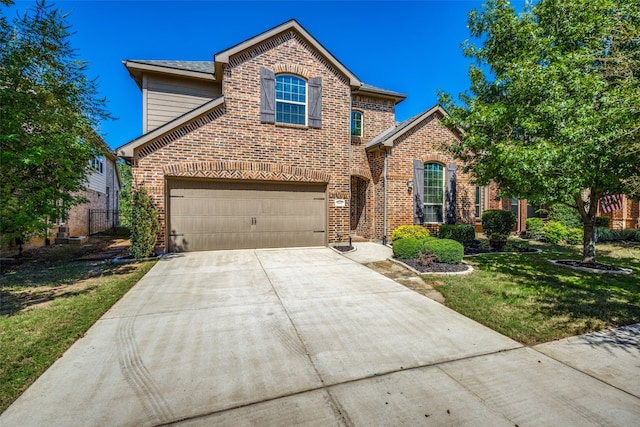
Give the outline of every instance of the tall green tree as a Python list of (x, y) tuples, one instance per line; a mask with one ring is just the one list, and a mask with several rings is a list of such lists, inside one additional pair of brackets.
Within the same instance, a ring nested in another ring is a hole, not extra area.
[(470, 33), (477, 41), (463, 44), (464, 54), (476, 61), (470, 68), (471, 89), (460, 96), (460, 104), (444, 93), (440, 95), (440, 101), (451, 115), (447, 125), (463, 129), (462, 141), (453, 147), (456, 157), (466, 162), (465, 170), (471, 173), (481, 186), (495, 180), (503, 196), (525, 198), (534, 203), (563, 203), (577, 209), (584, 227), (583, 246), (583, 261), (595, 261), (594, 231), (597, 206), (603, 193), (629, 193), (629, 179), (640, 172), (639, 154), (619, 148), (629, 141), (637, 141), (640, 134), (640, 73), (621, 75), (624, 68), (620, 61), (629, 56), (638, 57), (639, 39), (617, 37), (623, 29), (638, 30), (640, 11), (635, 0), (542, 0), (534, 4), (527, 3), (521, 14), (506, 0), (490, 0), (479, 9), (469, 12)]
[(45, 234), (49, 220), (61, 217), (72, 206), (84, 200), (76, 193), (83, 188), (91, 157), (100, 154), (99, 136), (93, 130), (100, 120), (108, 118), (104, 99), (98, 99), (95, 81), (86, 76), (87, 64), (78, 58), (70, 43), (71, 32), (66, 20), (67, 15), (41, 0), (22, 15), (9, 20), (4, 14), (9, 1), (2, 0), (4, 6), (0, 6), (0, 233), (5, 240)]

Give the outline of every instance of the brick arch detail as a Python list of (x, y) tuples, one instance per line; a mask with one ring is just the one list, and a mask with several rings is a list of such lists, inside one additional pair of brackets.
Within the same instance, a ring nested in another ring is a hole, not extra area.
[(298, 64), (286, 63), (277, 63), (273, 68), (273, 72), (276, 74), (292, 74), (297, 75), (304, 78), (305, 80), (309, 80), (311, 77), (311, 72), (306, 68)]
[(163, 171), (165, 176), (172, 177), (186, 177), (220, 179), (249, 180), (274, 181), (297, 182), (317, 182), (328, 183), (330, 180), (330, 174), (319, 172), (311, 169), (268, 163), (259, 163), (235, 161), (217, 161), (215, 162), (200, 162), (178, 163), (164, 166)]
[(370, 171), (368, 170), (357, 167), (352, 167), (350, 171), (350, 175), (352, 176), (356, 176), (363, 179), (368, 180), (372, 180), (372, 177)]
[(451, 158), (441, 154), (433, 153), (435, 154), (429, 154), (420, 158), (423, 163), (427, 163), (434, 162), (439, 163), (445, 166), (452, 161), (453, 161)]

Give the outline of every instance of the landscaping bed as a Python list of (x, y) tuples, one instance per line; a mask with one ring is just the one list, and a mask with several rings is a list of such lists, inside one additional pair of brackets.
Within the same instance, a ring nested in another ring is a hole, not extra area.
[(469, 270), (469, 266), (466, 264), (453, 264), (445, 263), (433, 262), (429, 265), (425, 265), (421, 263), (419, 259), (403, 259), (398, 261), (408, 265), (414, 269), (422, 273), (456, 273), (465, 272)]

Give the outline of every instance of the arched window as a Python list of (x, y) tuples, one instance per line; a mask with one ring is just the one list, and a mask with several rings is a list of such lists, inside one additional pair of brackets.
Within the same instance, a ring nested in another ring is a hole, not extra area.
[(363, 116), (362, 112), (356, 111), (351, 111), (351, 135), (354, 136), (361, 137), (363, 134)]
[(276, 78), (276, 122), (299, 125), (307, 125), (307, 84), (305, 80), (296, 76), (290, 75), (278, 75)]
[(444, 223), (444, 169), (443, 165), (436, 163), (424, 163), (424, 222), (429, 223)]

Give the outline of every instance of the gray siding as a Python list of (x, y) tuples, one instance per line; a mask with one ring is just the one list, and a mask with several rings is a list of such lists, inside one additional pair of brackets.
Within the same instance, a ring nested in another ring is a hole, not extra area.
[(174, 78), (150, 74), (146, 74), (143, 88), (145, 100), (145, 113), (144, 133), (148, 132), (200, 106), (221, 94), (220, 86), (212, 82), (187, 79)]

